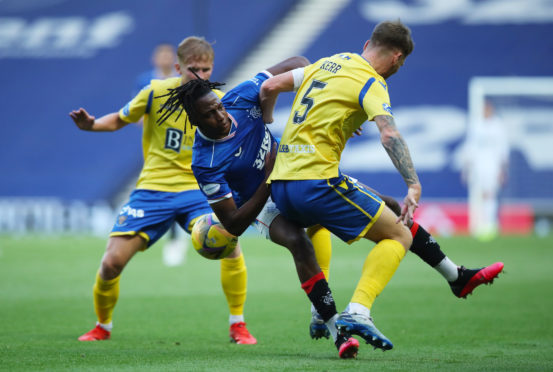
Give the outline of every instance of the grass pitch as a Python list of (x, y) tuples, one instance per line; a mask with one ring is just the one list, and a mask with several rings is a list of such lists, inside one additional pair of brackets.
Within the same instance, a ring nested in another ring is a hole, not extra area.
[[(311, 340), (308, 335), (309, 303), (298, 282), (291, 257), (285, 249), (258, 238), (246, 237), (242, 239), (249, 274), (246, 319), (250, 331), (258, 338), (259, 344), (252, 346), (231, 344), (228, 340), (228, 310), (219, 283), (219, 263), (202, 258), (190, 249), (186, 265), (172, 268), (164, 267), (161, 261), (161, 242), (133, 259), (122, 275), (120, 299), (114, 314), (114, 330), (111, 340), (99, 342), (78, 342), (77, 337), (95, 325), (91, 288), (105, 245), (105, 239), (86, 237), (0, 237), (0, 370), (15, 371), (60, 370), (199, 371), (333, 371), (337, 370), (466, 371), (553, 371), (553, 236), (545, 238), (529, 237), (503, 237), (486, 244), (467, 237), (439, 238), (443, 249), (454, 262), (471, 267), (483, 266), (498, 261), (505, 262), (505, 273), (491, 286), (479, 287), (467, 301), (455, 298), (443, 278), (413, 254), (408, 254), (396, 274), (373, 307), (372, 314), (378, 327), (394, 344), (394, 349), (384, 353), (362, 343), (357, 360), (340, 360), (333, 344), (327, 340)], [(340, 312), (347, 303), (357, 282), (365, 256), (372, 244), (360, 241), (350, 247), (334, 239), (330, 284)]]

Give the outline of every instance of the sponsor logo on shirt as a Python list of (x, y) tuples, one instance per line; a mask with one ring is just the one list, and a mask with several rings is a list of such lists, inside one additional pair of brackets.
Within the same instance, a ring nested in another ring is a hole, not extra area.
[(180, 152), (182, 141), (183, 135), (183, 131), (173, 128), (168, 128), (166, 132), (165, 144), (165, 148), (168, 149), (172, 150), (178, 153)]
[(271, 140), (270, 134), (267, 128), (265, 128), (265, 135), (262, 142), (257, 155), (256, 159), (253, 164), (253, 167), (259, 169), (257, 170), (261, 170), (264, 168), (265, 162), (265, 157), (270, 148)]
[(219, 184), (211, 183), (209, 184), (204, 184), (206, 185), (200, 184), (200, 186), (201, 188), (204, 193), (209, 196), (214, 194), (221, 189)]
[(280, 144), (278, 151), (280, 152), (287, 153), (315, 153), (316, 149), (314, 145), (304, 145), (284, 144)]
[(384, 110), (388, 112), (392, 115), (393, 115), (391, 107), (389, 104), (383, 103), (382, 105)]

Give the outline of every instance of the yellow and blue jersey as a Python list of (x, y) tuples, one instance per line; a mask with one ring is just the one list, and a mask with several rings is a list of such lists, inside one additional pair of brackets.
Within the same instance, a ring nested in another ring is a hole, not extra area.
[(371, 121), (378, 115), (392, 115), (386, 82), (362, 56), (352, 53), (341, 53), (320, 60), (304, 68), (304, 78), (294, 100), (290, 116), (281, 139), (275, 165), (269, 180), (292, 180), (325, 179), (338, 177), (341, 155), (347, 141), (358, 128), (367, 120)]
[[(177, 77), (164, 80), (152, 80), (150, 84), (142, 89), (128, 104), (119, 111), (120, 118), (127, 122), (138, 122), (143, 116), (143, 133), (142, 140), (144, 164), (135, 188), (168, 192), (178, 192), (199, 189), (191, 168), (192, 156), (192, 148), (194, 140), (195, 127), (190, 122), (185, 111), (181, 109), (174, 113), (161, 124), (155, 123), (162, 113), (157, 113), (166, 101), (167, 97), (155, 98), (168, 93), (169, 89), (178, 87), (181, 83), (181, 78)], [(215, 91), (220, 96), (224, 95), (219, 91)], [(180, 112), (180, 118), (176, 119)]]

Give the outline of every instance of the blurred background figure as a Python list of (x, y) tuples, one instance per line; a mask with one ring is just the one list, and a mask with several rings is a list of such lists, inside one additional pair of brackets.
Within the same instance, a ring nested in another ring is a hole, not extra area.
[(470, 233), (484, 240), (494, 239), (498, 232), (499, 191), (505, 183), (507, 176), (510, 149), (505, 124), (496, 113), (492, 103), (488, 99), (484, 105), (483, 119), (470, 127), (466, 138), (464, 162), (462, 172), (462, 180), (467, 183), (469, 191), (470, 209), (469, 219)]
[(151, 57), (152, 69), (144, 72), (139, 75), (136, 80), (135, 93), (137, 93), (144, 87), (150, 84), (150, 81), (154, 79), (159, 79), (161, 80), (178, 76), (178, 74), (175, 68), (176, 58), (176, 53), (173, 45), (166, 43), (161, 43), (155, 47)]

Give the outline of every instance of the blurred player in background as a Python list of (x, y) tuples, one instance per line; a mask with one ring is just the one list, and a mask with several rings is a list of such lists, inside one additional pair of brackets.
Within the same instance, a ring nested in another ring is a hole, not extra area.
[(206, 196), (211, 207), (227, 230), (234, 235), (241, 235), (252, 222), (263, 236), (278, 244), (287, 247), (292, 254), (302, 287), (330, 331), (341, 358), (352, 358), (356, 356), (359, 343), (352, 337), (338, 334), (334, 324), (338, 313), (327, 282), (316, 260), (312, 245), (303, 229), (284, 218), (269, 198), (270, 192), (265, 182), (272, 169), (276, 152), (276, 141), (262, 120), (259, 98), (259, 90), (263, 81), (276, 74), (307, 65), (308, 61), (302, 57), (292, 57), (258, 74), (229, 91), (221, 100), (211, 90), (221, 84), (199, 79), (193, 80), (170, 93), (166, 105), (169, 111), (184, 107), (191, 122), (198, 127), (193, 149), (192, 168), (201, 190)]
[[(177, 51), (178, 61), (175, 67), (182, 77), (160, 80), (154, 80), (121, 110), (96, 119), (81, 108), (69, 114), (80, 129), (90, 131), (113, 131), (144, 118), (143, 139), (144, 165), (135, 189), (131, 194), (128, 202), (121, 210), (109, 238), (93, 289), (94, 306), (98, 320), (95, 328), (78, 338), (82, 341), (105, 340), (110, 338), (112, 327), (112, 316), (119, 294), (120, 275), (125, 266), (138, 251), (143, 251), (155, 243), (170, 227), (175, 221), (189, 233), (197, 218), (212, 211), (199, 188), (191, 170), (192, 148), (195, 129), (190, 123), (185, 112), (170, 117), (161, 125), (157, 124), (158, 112), (164, 100), (155, 98), (195, 78), (194, 72), (203, 79), (210, 78), (213, 67), (214, 53), (211, 45), (201, 37), (188, 37), (180, 43)], [(230, 340), (240, 344), (256, 344), (256, 340), (249, 332), (244, 321), (243, 310), (246, 297), (247, 273), (244, 258), (238, 245), (236, 249), (228, 258), (221, 260), (221, 281), (230, 311)]]
[(151, 80), (157, 79), (158, 80), (164, 80), (173, 77), (178, 77), (179, 74), (175, 67), (177, 61), (177, 57), (175, 49), (173, 45), (166, 43), (161, 43), (155, 47), (151, 57), (152, 68), (142, 73), (137, 77), (135, 85), (135, 94), (136, 94), (145, 87), (150, 84)]
[[(140, 74), (136, 80), (134, 96), (144, 88), (149, 85), (152, 80), (164, 80), (173, 77), (180, 76), (175, 67), (177, 60), (177, 55), (173, 45), (166, 43), (160, 43), (154, 49), (151, 58), (152, 68)], [(163, 263), (168, 266), (177, 266), (185, 262), (187, 250), (189, 246), (189, 240), (182, 232), (174, 222), (167, 234), (167, 240), (163, 246), (162, 255)]]
[(498, 233), (498, 195), (501, 187), (505, 182), (507, 177), (509, 158), (509, 143), (504, 122), (496, 115), (494, 107), (490, 101), (486, 101), (484, 108), (484, 118), (469, 128), (465, 146), (465, 159), (462, 174), (462, 179), (469, 184), (469, 198), (473, 199), (470, 204), (471, 208), (475, 208), (475, 212), (470, 214), (470, 224), (472, 233), (484, 240), (493, 239)]

